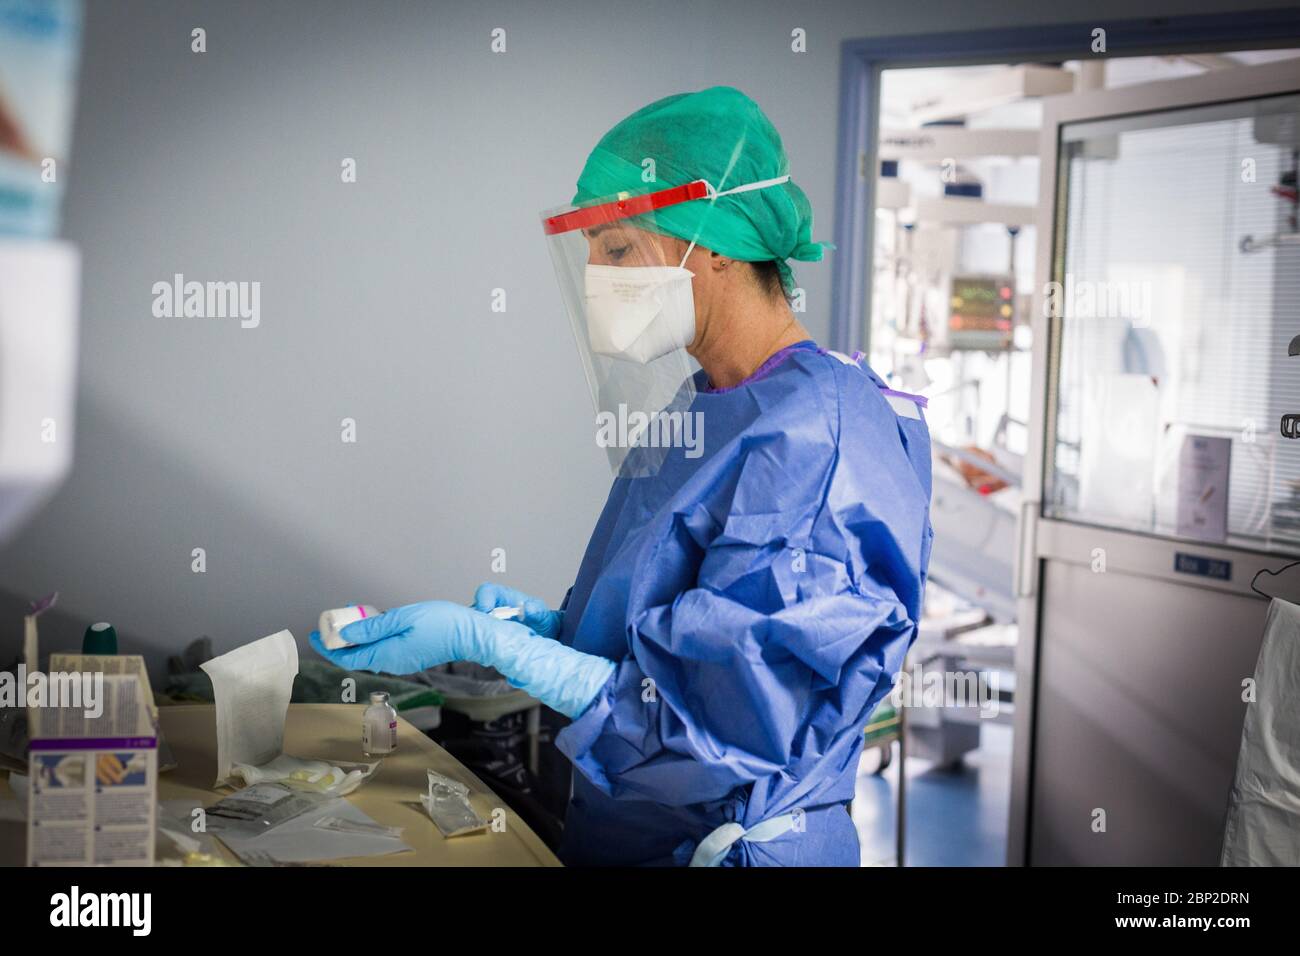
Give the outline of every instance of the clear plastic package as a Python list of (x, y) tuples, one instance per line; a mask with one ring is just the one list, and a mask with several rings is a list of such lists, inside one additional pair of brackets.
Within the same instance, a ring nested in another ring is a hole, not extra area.
[(428, 770), (428, 793), (419, 797), (430, 817), (444, 837), (453, 837), (486, 830), (490, 823), (474, 810), (468, 799), (468, 789), (465, 785), (434, 771)]
[(400, 839), (404, 831), (404, 827), (392, 826), (387, 826), (377, 823), (366, 823), (334, 816), (324, 816), (313, 824), (315, 828), (345, 833), (353, 833), (377, 836), (388, 836)]
[(302, 790), (278, 781), (251, 785), (219, 801), (206, 809), (205, 814), (208, 830), (219, 835), (227, 831), (238, 835), (253, 836), (268, 832), (281, 824), (319, 808), (329, 800), (336, 799), (334, 795)]

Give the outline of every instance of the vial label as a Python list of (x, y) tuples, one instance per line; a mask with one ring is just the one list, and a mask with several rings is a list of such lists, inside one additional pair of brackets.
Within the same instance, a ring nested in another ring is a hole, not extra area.
[(389, 719), (386, 715), (366, 715), (363, 720), (363, 726), (362, 743), (364, 752), (371, 755), (392, 753), (396, 748), (397, 730), (397, 721)]

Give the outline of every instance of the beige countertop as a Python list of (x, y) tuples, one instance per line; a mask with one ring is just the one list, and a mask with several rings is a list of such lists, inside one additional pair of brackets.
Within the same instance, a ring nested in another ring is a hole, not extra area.
[[(560, 866), (559, 861), (525, 823), (463, 765), (400, 717), (397, 752), (385, 759), (372, 778), (346, 798), (380, 824), (404, 827), (403, 839), (414, 851), (382, 857), (332, 861), (331, 865), (396, 866)], [(215, 713), (213, 705), (184, 705), (159, 708), (162, 730), (179, 766), (159, 775), (159, 800), (194, 799), (196, 807), (213, 803), (231, 791), (215, 789), (216, 757)], [(285, 737), (285, 752), (303, 758), (350, 762), (367, 761), (361, 750), (361, 705), (340, 704), (294, 704), (289, 707)], [(445, 839), (429, 819), (418, 797), (427, 790), (426, 772), (430, 768), (468, 785), (473, 807), (488, 820), (497, 808), (505, 811), (505, 829)], [(26, 829), (20, 821), (0, 820), (0, 865), (23, 865)], [(0, 781), (0, 797), (12, 797), (6, 774)]]

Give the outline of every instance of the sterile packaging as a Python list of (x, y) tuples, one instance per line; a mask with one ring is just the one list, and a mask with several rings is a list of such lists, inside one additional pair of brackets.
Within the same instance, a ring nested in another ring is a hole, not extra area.
[(205, 810), (208, 831), (221, 835), (229, 832), (239, 836), (256, 836), (270, 831), (280, 825), (319, 808), (337, 798), (333, 795), (301, 790), (285, 783), (272, 782), (255, 784), (224, 798)]
[(327, 830), (333, 832), (348, 833), (390, 837), (400, 839), (404, 831), (404, 827), (392, 826), (387, 826), (374, 822), (370, 823), (346, 819), (335, 816), (325, 816), (315, 821), (313, 825), (316, 829)]
[(344, 640), (338, 633), (346, 626), (362, 619), (376, 616), (381, 613), (375, 607), (368, 605), (350, 605), (346, 607), (324, 611), (320, 616), (318, 628), (322, 643), (327, 649), (336, 650), (352, 646), (350, 642)]
[(448, 838), (485, 830), (490, 825), (473, 808), (468, 799), (469, 790), (465, 785), (432, 770), (428, 770), (428, 794), (421, 795), (420, 799), (430, 817), (444, 837)]
[(194, 830), (196, 810), (202, 809), (195, 799), (177, 799), (159, 800), (157, 810), (157, 841), (156, 864), (166, 866), (189, 865), (223, 865), (219, 863), (207, 863), (203, 858), (220, 858), (220, 850), (215, 836), (203, 830)]
[(395, 828), (383, 825), (358, 809), (345, 798), (321, 796), (322, 802), (310, 812), (302, 813), (282, 821), (265, 833), (247, 834), (226, 830), (219, 835), (222, 844), (248, 865), (285, 865), (318, 863), (332, 860), (377, 857), (409, 852), (413, 849), (394, 833)]

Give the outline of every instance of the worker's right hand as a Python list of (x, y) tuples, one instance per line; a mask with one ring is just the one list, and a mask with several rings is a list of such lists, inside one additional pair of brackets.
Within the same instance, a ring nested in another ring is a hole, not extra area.
[[(511, 620), (500, 620), (481, 610), (445, 601), (429, 601), (398, 608), (348, 624), (338, 635), (354, 646), (333, 650), (325, 649), (318, 633), (311, 634), (311, 645), (322, 655), (345, 669), (398, 674), (414, 673), (449, 661), (466, 660), (497, 669), (511, 684), (573, 719), (590, 707), (612, 676), (617, 665), (609, 659), (577, 651), (551, 638), (539, 637), (531, 625)], [(505, 588), (499, 595), (483, 594), (485, 602), (501, 597), (501, 605), (519, 606), (526, 601), (537, 601)], [(556, 628), (558, 614), (541, 607), (552, 617), (545, 619)]]
[(325, 647), (318, 632), (312, 632), (309, 641), (316, 651), (343, 669), (395, 674), (410, 674), (453, 661), (468, 660), (489, 666), (494, 633), (504, 627), (513, 627), (526, 634), (516, 623), (497, 620), (466, 606), (446, 601), (428, 601), (392, 609), (379, 615), (352, 622), (340, 630), (339, 636), (351, 646), (331, 650)]
[(544, 601), (503, 585), (492, 583), (483, 583), (476, 591), (472, 605), (475, 610), (487, 613), (498, 607), (521, 607), (524, 614), (523, 624), (542, 637), (558, 639), (562, 630), (563, 612), (550, 609)]

